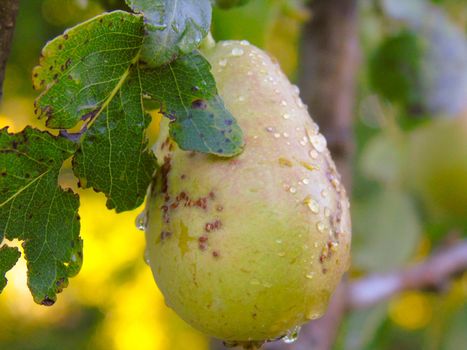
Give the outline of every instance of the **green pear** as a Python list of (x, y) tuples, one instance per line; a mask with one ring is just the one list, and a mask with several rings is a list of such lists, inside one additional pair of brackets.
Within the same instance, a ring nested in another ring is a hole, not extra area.
[(467, 111), (456, 119), (444, 119), (434, 120), (429, 123), (418, 128), (409, 135), (409, 147), (408, 178), (410, 183), (418, 194), (429, 211), (436, 216), (450, 218), (460, 223), (467, 224), (466, 210), (467, 206)]
[(330, 297), (349, 265), (351, 230), (348, 199), (326, 145), (326, 141), (309, 115), (298, 94), (298, 88), (290, 83), (275, 61), (262, 51), (246, 42), (220, 42), (205, 53), (212, 66), (219, 93), (244, 132), (245, 146), (243, 153), (231, 159), (181, 150), (168, 136), (167, 123), (161, 125), (161, 135), (154, 149), (162, 167), (153, 183), (147, 210), (147, 258), (156, 281), (169, 307), (173, 308), (185, 321), (208, 335), (228, 341), (259, 342), (280, 337), (295, 327), (324, 314)]

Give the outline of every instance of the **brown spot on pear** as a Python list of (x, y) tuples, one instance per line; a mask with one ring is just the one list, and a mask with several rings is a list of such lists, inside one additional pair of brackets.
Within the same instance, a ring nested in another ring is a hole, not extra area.
[[(171, 140), (173, 147), (167, 147), (167, 120), (161, 128), (160, 142), (154, 146), (157, 157), (169, 171), (159, 172), (155, 180), (148, 210), (148, 229), (146, 235), (149, 261), (156, 281), (167, 302), (180, 316), (194, 327), (212, 336), (229, 341), (260, 341), (283, 336), (289, 329), (323, 315), (330, 297), (349, 264), (351, 230), (348, 200), (323, 137), (299, 98), (297, 88), (291, 84), (275, 62), (264, 52), (252, 46), (237, 42), (224, 42), (205, 53), (211, 64), (219, 92), (228, 108), (236, 118), (244, 132), (246, 144), (242, 155), (229, 159), (180, 150)], [(186, 194), (175, 209), (171, 204), (181, 198), (181, 193)], [(161, 232), (172, 232), (162, 240)], [(203, 206), (189, 205), (202, 200)]]

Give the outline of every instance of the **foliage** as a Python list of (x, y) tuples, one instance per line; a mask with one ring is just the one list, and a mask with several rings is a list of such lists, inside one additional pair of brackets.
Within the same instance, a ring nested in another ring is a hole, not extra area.
[(222, 156), (232, 156), (241, 152), (243, 143), (242, 132), (218, 95), (208, 62), (195, 50), (208, 31), (211, 19), (211, 3), (207, 0), (196, 5), (190, 1), (181, 2), (136, 0), (127, 2), (138, 14), (116, 11), (97, 16), (66, 31), (43, 48), (39, 65), (33, 70), (33, 86), (42, 92), (34, 103), (39, 117), (46, 116), (46, 127), (60, 130), (60, 134), (56, 136), (29, 128), (11, 136), (4, 130), (1, 141), (0, 163), (3, 170), (0, 188), (3, 197), (0, 205), (1, 231), (9, 240), (17, 238), (24, 241), (25, 256), (28, 261), (28, 283), (36, 302), (49, 306), (55, 302), (57, 293), (68, 285), (68, 277), (74, 276), (80, 269), (82, 255), (77, 212), (79, 204), (78, 196), (70, 190), (63, 191), (58, 184), (58, 173), (64, 161), (72, 157), (72, 168), (81, 188), (91, 188), (106, 195), (108, 208), (119, 212), (136, 208), (142, 203), (156, 167), (155, 157), (149, 149), (145, 131), (152, 120), (145, 110), (144, 99), (152, 99), (160, 105), (161, 110), (171, 121), (171, 134), (182, 149), (210, 153)]
[[(354, 130), (356, 142), (352, 209), (354, 213), (354, 260), (350, 277), (360, 277), (371, 271), (391, 268), (383, 263), (398, 265), (420, 261), (444, 242), (466, 233), (465, 215), (449, 196), (466, 200), (460, 188), (462, 181), (439, 182), (427, 191), (413, 183), (416, 177), (429, 178), (451, 161), (456, 149), (460, 150), (455, 137), (461, 130), (435, 132), (420, 144), (431, 144), (432, 150), (428, 152), (414, 141), (435, 128), (433, 117), (461, 120), (462, 102), (467, 101), (464, 94), (466, 6), (465, 0), (434, 0), (392, 1), (393, 7), (388, 8), (388, 0), (359, 1), (359, 26), (362, 67), (359, 78)], [(126, 350), (134, 348), (134, 339), (138, 339), (139, 349), (208, 349), (207, 340), (183, 323), (164, 303), (142, 258), (143, 238), (134, 228), (133, 219), (141, 208), (116, 215), (115, 211), (104, 211), (105, 196), (76, 188), (70, 159), (79, 154), (73, 151), (65, 162), (59, 165), (58, 178), (50, 182), (61, 192), (69, 193), (68, 186), (80, 195), (80, 224), (85, 256), (81, 270), (52, 309), (33, 304), (26, 286), (26, 263), (23, 256), (12, 270), (21, 248), (21, 240), (4, 238), (0, 251), (0, 276), (7, 276), (8, 285), (0, 296), (0, 349), (80, 349), (84, 348)], [(337, 349), (459, 349), (465, 344), (467, 279), (464, 273), (441, 293), (430, 291), (414, 292), (395, 297), (391, 302), (365, 311), (352, 313), (346, 318)], [(0, 109), (0, 127), (10, 126), (5, 135), (19, 134), (27, 124), (41, 129), (44, 124), (33, 117), (30, 73), (45, 42), (62, 33), (66, 28), (92, 18), (106, 10), (129, 10), (123, 0), (44, 0), (26, 2), (22, 5), (16, 28), (16, 37), (8, 68), (4, 100)], [(212, 22), (213, 35), (217, 40), (230, 39), (248, 40), (273, 54), (290, 77), (294, 78), (297, 70), (301, 23), (308, 18), (299, 1), (279, 0), (251, 0), (247, 4), (226, 10), (214, 7)], [(136, 154), (145, 154), (144, 141), (150, 146), (157, 134), (158, 112), (150, 111), (152, 119), (147, 128), (142, 125), (150, 120), (147, 114), (130, 114), (136, 134), (127, 139), (135, 142), (127, 145), (122, 135), (128, 126), (116, 125), (115, 153), (109, 153), (109, 139), (98, 132), (107, 130), (92, 127), (101, 120), (103, 125), (107, 119), (103, 110), (99, 117), (91, 120), (71, 119), (78, 122), (67, 133), (49, 130), (54, 143), (68, 142), (71, 135), (78, 150), (87, 142), (91, 128), (99, 141), (93, 151), (91, 142), (77, 165), (82, 186), (95, 187), (113, 196), (118, 189), (109, 190), (109, 181), (95, 176), (99, 171), (90, 155), (103, 159), (126, 149), (136, 150)], [(149, 97), (149, 90), (142, 95), (144, 111), (161, 108), (169, 116), (160, 94)], [(120, 208), (129, 207), (142, 200), (145, 191), (141, 189), (135, 197), (123, 196), (108, 204)], [(136, 174), (144, 174), (133, 169), (127, 172), (134, 188), (138, 183)], [(170, 63), (176, 65), (191, 56), (201, 57), (195, 50)], [(138, 62), (140, 72), (163, 72)], [(187, 91), (187, 99), (198, 99), (195, 91)], [(110, 117), (120, 114), (117, 101)], [(426, 165), (423, 170), (412, 168), (423, 161)], [(137, 161), (134, 157), (123, 161), (130, 165)], [(445, 209), (443, 202), (453, 206), (455, 211)], [(103, 63), (104, 55), (93, 63)], [(386, 211), (394, 219), (386, 221)], [(444, 200), (433, 202), (434, 195)], [(190, 85), (202, 87), (199, 81)], [(109, 41), (105, 45), (119, 44)], [(92, 165), (91, 175), (86, 175)], [(415, 155), (422, 149), (422, 156)]]

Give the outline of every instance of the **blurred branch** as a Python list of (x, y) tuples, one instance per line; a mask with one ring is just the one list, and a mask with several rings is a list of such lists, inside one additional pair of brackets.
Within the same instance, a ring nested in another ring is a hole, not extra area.
[(299, 83), (302, 97), (309, 107), (312, 117), (316, 121), (327, 140), (330, 151), (347, 189), (351, 189), (351, 157), (354, 149), (353, 134), (353, 117), (356, 77), (359, 61), (359, 52), (357, 26), (358, 14), (357, 7), (357, 0), (315, 0), (310, 2), (309, 7), (312, 18), (304, 28), (302, 40)]
[(19, 7), (19, 0), (2, 0), (0, 4), (0, 101), (3, 95), (3, 83), (5, 76), (6, 65), (8, 57), (10, 52), (13, 36), (16, 18)]
[(442, 287), (444, 283), (448, 281), (454, 276), (467, 270), (467, 239), (458, 243), (443, 249), (429, 258), (427, 260), (407, 269), (383, 275), (379, 274), (371, 275), (354, 282), (349, 285), (347, 296), (347, 309), (359, 309), (371, 306), (385, 300), (402, 291), (415, 289), (438, 288)]

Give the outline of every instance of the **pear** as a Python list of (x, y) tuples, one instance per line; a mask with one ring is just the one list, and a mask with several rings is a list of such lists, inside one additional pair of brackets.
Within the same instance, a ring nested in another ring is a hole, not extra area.
[(275, 61), (262, 51), (246, 42), (226, 41), (204, 52), (212, 66), (219, 93), (243, 130), (245, 141), (244, 151), (238, 157), (226, 158), (181, 150), (168, 136), (167, 122), (161, 126), (161, 134), (155, 149), (161, 168), (154, 181), (147, 208), (146, 255), (156, 281), (165, 298), (167, 305), (192, 326), (209, 335), (231, 342), (259, 342), (282, 337), (291, 329), (320, 316), (325, 312), (329, 298), (349, 265), (351, 230), (348, 199), (323, 137), (300, 100), (298, 88), (290, 83)]
[(410, 184), (430, 213), (437, 219), (449, 218), (467, 228), (467, 218), (466, 214), (467, 202), (467, 111), (453, 119), (442, 119), (434, 120), (416, 129), (409, 135), (408, 152), (408, 173), (407, 178)]

